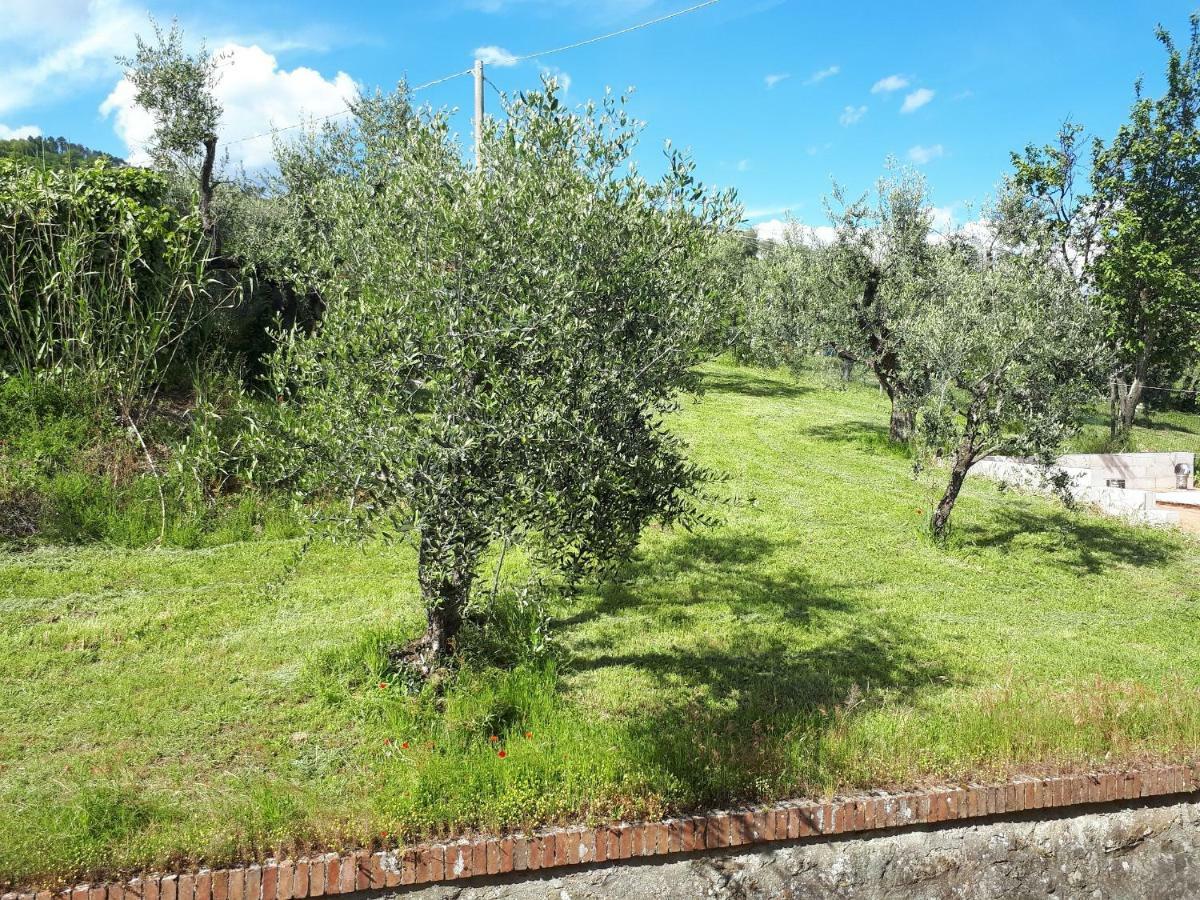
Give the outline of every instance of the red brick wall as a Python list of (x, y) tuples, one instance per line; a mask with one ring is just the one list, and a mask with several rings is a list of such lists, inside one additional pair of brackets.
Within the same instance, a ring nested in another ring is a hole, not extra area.
[(1191, 793), (1200, 790), (1200, 766), (1185, 765), (1139, 770), (1018, 779), (998, 785), (966, 785), (903, 793), (878, 792), (827, 800), (801, 800), (657, 821), (554, 828), (527, 835), (480, 836), (374, 852), (364, 850), (217, 870), (143, 875), (126, 881), (4, 894), (0, 900), (299, 900), (376, 889), (652, 856), (657, 856), (968, 819), (1028, 811)]

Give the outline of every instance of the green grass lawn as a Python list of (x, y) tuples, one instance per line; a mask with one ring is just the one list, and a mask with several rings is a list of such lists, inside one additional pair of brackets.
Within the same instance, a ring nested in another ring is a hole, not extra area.
[(507, 668), (470, 663), (443, 694), (406, 695), (387, 670), (384, 649), (420, 629), (413, 555), (404, 548), (303, 545), (299, 540), (263, 540), (198, 550), (37, 549), (0, 556), (0, 881), (34, 882), (172, 863), (219, 863), (252, 855), (555, 821), (635, 816), (749, 800), (1190, 756), (1200, 741), (1200, 542), (1067, 510), (1052, 502), (969, 480), (948, 547), (932, 545), (923, 529), (933, 490), (883, 437), (887, 411), (873, 388), (830, 389), (823, 380), (716, 365), (707, 370), (708, 392), (679, 418), (699, 460), (727, 474), (720, 527), (697, 533), (652, 531), (620, 577), (554, 609), (555, 649)]

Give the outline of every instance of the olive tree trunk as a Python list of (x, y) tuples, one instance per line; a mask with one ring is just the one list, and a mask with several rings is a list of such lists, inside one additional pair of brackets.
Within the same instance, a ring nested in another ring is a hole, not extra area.
[(889, 439), (896, 443), (906, 443), (912, 436), (915, 426), (915, 422), (912, 410), (906, 406), (903, 398), (894, 394), (890, 395), (891, 407), (889, 422)]
[(977, 396), (967, 411), (964, 431), (955, 453), (948, 484), (935, 510), (931, 523), (931, 530), (935, 539), (942, 540), (946, 536), (954, 507), (970, 469), (983, 453), (980, 443), (981, 416), (987, 402), (987, 393)]
[(427, 614), (426, 632), (410, 647), (408, 654), (423, 676), (427, 677), (443, 665), (452, 653), (463, 622), (463, 618), (474, 579), (476, 557), (468, 548), (460, 547), (449, 550), (428, 534), (421, 535), (418, 557), (418, 578), (422, 598)]
[(1131, 379), (1116, 378), (1113, 383), (1111, 393), (1111, 412), (1110, 435), (1115, 438), (1124, 438), (1128, 436), (1134, 424), (1137, 410), (1144, 396), (1144, 383), (1140, 377), (1136, 375)]
[(215, 185), (213, 173), (217, 149), (217, 136), (208, 136), (203, 141), (204, 152), (199, 179), (199, 210), (202, 229), (209, 242), (211, 255), (216, 257), (221, 255), (221, 241), (213, 204)]
[(935, 510), (931, 524), (932, 534), (939, 540), (945, 538), (953, 509), (974, 459), (969, 451), (965, 453), (961, 450), (956, 454), (949, 481), (944, 493)]
[(869, 365), (890, 401), (889, 439), (894, 442), (905, 443), (911, 438), (915, 424), (913, 414), (907, 403), (909, 392), (905, 383), (901, 360), (897, 351), (893, 334), (879, 315), (879, 294), (882, 282), (882, 274), (874, 268), (866, 280), (862, 297), (857, 310), (857, 326), (865, 338), (870, 352)]

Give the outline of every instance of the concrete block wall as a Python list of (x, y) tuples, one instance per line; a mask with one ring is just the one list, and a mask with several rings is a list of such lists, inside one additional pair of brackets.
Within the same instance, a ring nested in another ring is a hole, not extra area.
[[(1069, 455), (1059, 458), (1058, 464), (1048, 471), (1037, 464), (1011, 457), (988, 457), (976, 464), (972, 472), (1022, 489), (1045, 494), (1051, 493), (1049, 475), (1064, 472), (1068, 475), (1071, 493), (1077, 501), (1097, 506), (1106, 514), (1137, 522), (1154, 525), (1173, 525), (1180, 521), (1179, 513), (1174, 510), (1157, 508), (1155, 490), (1133, 487), (1134, 475), (1143, 484), (1158, 479), (1166, 483), (1162, 473), (1170, 462), (1170, 484), (1162, 490), (1173, 490), (1175, 482), (1174, 467), (1176, 462), (1193, 459), (1191, 454), (1164, 454)], [(1091, 468), (1080, 464), (1096, 459), (1143, 456), (1158, 457), (1158, 461), (1126, 467), (1124, 475), (1116, 468)], [(1126, 488), (1107, 487), (1108, 478), (1126, 477)], [(1145, 473), (1150, 471), (1159, 472), (1153, 477)]]
[(1108, 479), (1125, 479), (1127, 489), (1150, 491), (1172, 491), (1177, 489), (1176, 466), (1186, 465), (1188, 473), (1188, 489), (1194, 487), (1195, 455), (1189, 452), (1164, 452), (1160, 453), (1072, 454), (1059, 457), (1058, 464), (1065, 468), (1077, 468), (1089, 470), (1092, 488), (1100, 489), (1105, 487)]

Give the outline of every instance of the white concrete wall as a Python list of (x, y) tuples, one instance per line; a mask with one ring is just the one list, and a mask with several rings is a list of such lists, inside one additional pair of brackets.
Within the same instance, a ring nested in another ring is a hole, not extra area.
[(1177, 489), (1175, 469), (1180, 464), (1186, 465), (1190, 473), (1187, 486), (1190, 490), (1194, 485), (1195, 455), (1187, 452), (1165, 452), (1158, 453), (1076, 454), (1061, 456), (1057, 461), (1062, 467), (1087, 469), (1091, 473), (1092, 487), (1103, 488), (1108, 479), (1123, 478), (1126, 482), (1126, 488), (1151, 491), (1169, 491)]
[[(1177, 524), (1180, 518), (1178, 511), (1155, 508), (1155, 491), (1128, 487), (1123, 489), (1106, 487), (1105, 477), (1123, 477), (1116, 474), (1097, 478), (1098, 469), (1068, 464), (1072, 462), (1087, 461), (1089, 457), (1075, 455), (1058, 458), (1059, 465), (1046, 469), (1036, 463), (1009, 457), (987, 457), (972, 467), (972, 472), (1012, 486), (1044, 494), (1052, 493), (1049, 477), (1064, 472), (1069, 476), (1070, 492), (1077, 501), (1097, 506), (1103, 513), (1133, 521), (1156, 525)], [(1158, 456), (1171, 456), (1174, 454), (1146, 454)], [(1172, 467), (1172, 488), (1175, 478)], [(1121, 454), (1125, 456), (1142, 454)]]

